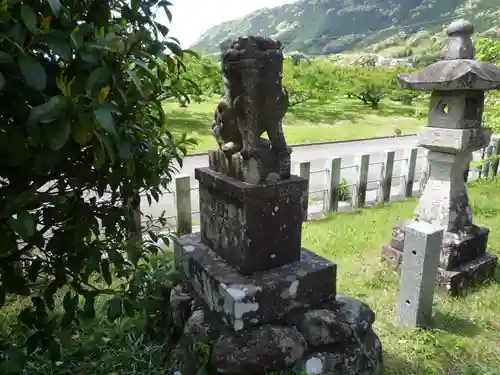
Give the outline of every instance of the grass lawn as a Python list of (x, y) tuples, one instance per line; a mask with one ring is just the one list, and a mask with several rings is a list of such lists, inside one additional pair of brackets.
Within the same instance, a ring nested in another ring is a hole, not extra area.
[[(349, 213), (334, 214), (323, 220), (304, 223), (303, 245), (339, 264), (338, 285), (339, 292), (357, 297), (369, 304), (377, 313), (375, 328), (381, 339), (385, 357), (385, 374), (404, 375), (500, 375), (500, 268), (495, 280), (469, 291), (466, 296), (459, 298), (447, 298), (436, 295), (434, 310), (434, 323), (430, 329), (413, 331), (396, 326), (394, 309), (398, 288), (398, 279), (395, 273), (380, 263), (380, 246), (390, 239), (393, 224), (411, 217), (416, 203), (415, 199)], [(143, 322), (140, 317), (122, 319), (110, 324), (105, 318), (105, 308), (101, 306), (96, 320), (85, 324), (72, 336), (60, 336), (63, 346), (63, 359), (53, 367), (42, 361), (36, 363), (23, 375), (164, 375), (169, 373), (163, 363), (168, 351), (165, 343), (151, 343), (143, 339)], [(476, 223), (485, 225), (492, 229), (489, 241), (489, 251), (500, 255), (500, 179), (492, 181), (470, 183), (470, 196)], [(26, 330), (15, 323), (15, 315), (25, 305), (22, 300), (12, 302), (0, 311), (0, 344), (14, 340), (23, 341)]]
[[(407, 201), (355, 212), (337, 214), (320, 221), (306, 223), (304, 227), (303, 245), (339, 264), (338, 285), (339, 293), (355, 296), (366, 302), (375, 310), (377, 317), (375, 328), (381, 339), (385, 356), (385, 374), (404, 375), (409, 374), (500, 375), (500, 269), (497, 269), (496, 280), (486, 285), (479, 286), (461, 298), (450, 298), (436, 295), (434, 309), (435, 314), (432, 329), (414, 331), (397, 327), (395, 323), (395, 305), (399, 282), (396, 274), (380, 263), (380, 245), (389, 241), (391, 234), (391, 225), (411, 217), (417, 200), (411, 199)], [(469, 190), (475, 221), (490, 228), (488, 252), (500, 253), (500, 180), (488, 182), (472, 182)]]
[[(401, 134), (409, 134), (418, 131), (425, 123), (425, 119), (418, 119), (415, 115), (416, 110), (426, 115), (427, 107), (427, 102), (416, 101), (414, 105), (406, 105), (386, 99), (380, 103), (380, 109), (374, 110), (357, 100), (340, 97), (336, 97), (327, 102), (308, 101), (291, 108), (285, 116), (284, 125), (288, 144), (307, 143), (325, 141), (336, 141), (374, 137), (396, 135), (396, 129), (401, 130)], [(216, 145), (211, 132), (211, 126), (214, 109), (219, 99), (215, 97), (203, 103), (194, 103), (185, 108), (180, 108), (177, 102), (166, 102), (165, 107), (167, 114), (169, 126), (180, 132), (186, 132), (195, 137), (199, 140), (199, 145), (191, 152), (201, 152), (213, 149)]]

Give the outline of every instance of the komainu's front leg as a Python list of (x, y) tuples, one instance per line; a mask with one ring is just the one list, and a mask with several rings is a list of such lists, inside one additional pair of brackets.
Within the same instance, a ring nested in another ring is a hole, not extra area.
[(258, 109), (251, 98), (247, 97), (245, 98), (239, 98), (239, 107), (237, 111), (237, 120), (238, 128), (241, 134), (242, 142), (241, 156), (246, 160), (247, 160), (253, 157), (258, 157), (258, 142), (260, 138), (260, 135), (258, 123)]

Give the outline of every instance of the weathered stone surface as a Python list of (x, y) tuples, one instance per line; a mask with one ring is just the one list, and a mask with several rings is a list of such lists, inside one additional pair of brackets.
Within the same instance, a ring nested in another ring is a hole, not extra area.
[(375, 314), (371, 308), (357, 299), (342, 295), (338, 295), (336, 298), (332, 298), (314, 306), (314, 309), (300, 309), (291, 313), (286, 319), (288, 323), (294, 325), (300, 331), (311, 346), (319, 346), (361, 340), (365, 337), (367, 332), (371, 329), (372, 325), (375, 320)]
[(197, 168), (194, 173), (199, 182), (201, 234), (203, 242), (241, 273), (248, 274), (270, 269), (299, 260), (300, 256), (303, 209), (302, 202), (308, 188), (308, 181), (297, 176), (263, 185), (250, 185), (216, 172), (208, 168)]
[(223, 335), (215, 342), (212, 350), (211, 367), (222, 374), (235, 375), (263, 374), (267, 371), (278, 370), (293, 366), (297, 360), (303, 356), (307, 349), (307, 343), (300, 333), (293, 327), (284, 327), (267, 325), (263, 325), (249, 330)]
[(339, 345), (331, 346), (320, 351), (313, 352), (306, 355), (305, 358), (298, 362), (296, 369), (298, 373), (304, 373), (308, 375), (377, 375), (382, 374), (383, 366), (382, 346), (380, 341), (376, 334), (370, 330), (364, 340), (355, 345)]
[(280, 180), (283, 175), (291, 176), (291, 160), (290, 156), (291, 152), (283, 154), (278, 154), (272, 150), (268, 140), (262, 138), (259, 148), (259, 159), (251, 158), (247, 160), (243, 158), (240, 152), (232, 154), (219, 150), (209, 151), (209, 167), (215, 171), (226, 175), (250, 184), (257, 184), (263, 182), (267, 182)]
[(170, 307), (171, 309), (173, 322), (176, 327), (180, 328), (184, 327), (186, 320), (189, 316), (191, 309), (193, 301), (193, 297), (188, 289), (184, 285), (180, 284), (172, 288), (170, 295)]
[(484, 255), (473, 260), (465, 263), (451, 270), (438, 269), (438, 288), (439, 290), (452, 296), (458, 296), (467, 288), (474, 285), (491, 279), (494, 277), (496, 268), (498, 263), (498, 258), (495, 254), (485, 253)]
[(401, 278), (400, 289), (396, 305), (396, 319), (398, 324), (414, 328), (419, 327), (425, 327), (428, 323), (432, 315), (432, 310), (434, 294), (436, 288), (436, 284), (443, 233), (443, 228), (424, 222), (412, 222), (406, 229), (405, 234), (404, 255), (401, 267)]
[(310, 305), (326, 299), (331, 295), (335, 295), (336, 285), (336, 265), (304, 249), (302, 251), (300, 260), (271, 270), (265, 271), (249, 276), (244, 276), (231, 267), (221, 258), (200, 241), (200, 234), (190, 234), (182, 237), (178, 240), (182, 258), (181, 263), (196, 292), (205, 302), (210, 310), (217, 312), (219, 317), (232, 329), (237, 330), (278, 320), (293, 309)]
[(484, 128), (458, 129), (449, 129), (437, 127), (426, 127), (420, 134), (419, 141), (419, 146), (424, 147), (430, 150), (434, 150), (442, 152), (456, 153), (461, 152), (472, 152), (480, 149), (486, 146), (491, 141), (492, 130)]
[[(451, 270), (458, 267), (462, 264), (473, 260), (483, 256), (486, 252), (489, 230), (489, 228), (472, 225), (466, 231), (459, 234), (455, 233), (445, 232), (443, 238), (440, 254), (440, 268), (447, 270)], [(412, 222), (410, 221), (404, 224), (394, 227), (393, 231), (393, 235), (390, 246), (384, 246), (383, 253), (385, 254), (384, 259), (396, 265), (400, 264), (402, 255), (404, 241), (406, 226)], [(399, 253), (394, 253), (395, 249)]]
[(251, 173), (251, 177), (258, 177), (254, 180), (244, 174), (238, 177), (244, 177), (247, 182), (258, 183), (263, 181), (267, 177), (265, 161), (262, 157), (262, 150), (259, 146), (262, 133), (267, 132), (271, 145), (271, 149), (275, 157), (273, 161), (278, 163), (278, 174), (280, 179), (287, 179), (290, 175), (290, 149), (287, 145), (283, 132), (282, 120), (288, 108), (288, 97), (282, 86), (282, 74), (283, 56), (281, 43), (270, 38), (249, 36), (239, 38), (228, 44), (223, 45), (221, 58), (223, 79), (225, 88), (225, 94), (216, 108), (212, 125), (212, 130), (221, 150), (227, 154), (228, 159), (225, 163), (231, 164), (230, 156), (238, 152), (245, 161), (253, 160), (257, 164), (257, 168), (260, 172), (256, 174)]
[[(438, 268), (437, 285), (437, 290), (445, 294), (452, 296), (460, 296), (464, 290), (470, 286), (486, 281), (494, 276), (496, 267), (498, 263), (498, 258), (495, 254), (485, 253), (484, 254), (470, 261), (465, 262), (451, 270), (446, 270), (442, 268)], [(399, 271), (403, 257), (403, 253), (389, 245), (382, 246), (381, 259)]]

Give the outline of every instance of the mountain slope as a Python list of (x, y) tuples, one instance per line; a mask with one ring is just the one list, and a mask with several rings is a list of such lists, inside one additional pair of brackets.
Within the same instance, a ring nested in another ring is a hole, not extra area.
[(426, 50), (440, 43), (443, 28), (454, 19), (465, 18), (474, 22), (478, 32), (496, 33), (500, 17), (500, 0), (301, 0), (275, 8), (265, 8), (252, 13), (241, 19), (226, 22), (216, 26), (204, 33), (192, 48), (203, 53), (216, 53), (220, 51), (219, 44), (228, 38), (232, 38), (242, 35), (262, 35), (276, 37), (286, 45), (286, 52), (298, 51), (308, 54), (326, 54), (337, 53), (355, 49), (378, 51), (395, 46), (403, 46)]

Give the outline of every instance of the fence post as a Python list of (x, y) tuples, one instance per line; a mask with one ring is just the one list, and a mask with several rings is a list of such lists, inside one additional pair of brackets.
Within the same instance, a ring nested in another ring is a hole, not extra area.
[(493, 146), (492, 155), (494, 156), (494, 160), (491, 162), (490, 171), (490, 175), (491, 177), (495, 177), (497, 175), (498, 171), (499, 164), (500, 150), (500, 136), (494, 136), (492, 139), (491, 143)]
[(401, 193), (406, 197), (411, 197), (413, 192), (413, 188), (415, 176), (415, 172), (416, 164), (418, 149), (416, 148), (411, 148), (408, 153), (406, 161), (402, 166), (401, 188)]
[(381, 193), (379, 196), (379, 203), (388, 202), (390, 201), (390, 196), (393, 176), (393, 172), (395, 155), (395, 150), (388, 150), (384, 152), (384, 162), (382, 170), (381, 183)]
[(188, 234), (192, 233), (191, 199), (190, 176), (186, 175), (180, 175), (175, 177), (176, 201), (177, 220), (176, 231), (179, 234)]
[[(299, 176), (305, 179), (310, 180), (310, 162), (300, 162)], [(304, 197), (303, 202), (303, 221), (307, 221), (308, 217), (308, 213), (309, 193), (309, 187), (308, 185), (308, 189)]]
[(491, 141), (490, 144), (486, 147), (485, 152), (485, 161), (483, 162), (482, 169), (482, 175), (485, 177), (483, 178), (488, 178), (490, 173), (490, 166), (491, 164), (489, 160), (493, 153), (493, 144)]
[(338, 211), (338, 206), (340, 198), (340, 188), (341, 166), (341, 158), (336, 157), (328, 161), (325, 169), (328, 169), (330, 166), (330, 175), (328, 201), (328, 212), (334, 212)]
[(426, 149), (422, 168), (420, 182), (419, 187), (420, 193), (422, 193), (425, 187), (429, 177), (430, 172), (429, 168), (429, 164), (427, 156), (427, 151)]
[(356, 191), (353, 195), (353, 208), (361, 208), (365, 205), (366, 201), (366, 195), (368, 179), (369, 162), (370, 158), (370, 154), (365, 153), (357, 155), (357, 160), (356, 164), (358, 168), (358, 174), (356, 184)]
[[(481, 165), (480, 164), (476, 166), (477, 179), (481, 179), (483, 175), (482, 174), (482, 170), (483, 170)], [(481, 156), (480, 155), (480, 160), (483, 161), (485, 157), (485, 155), (486, 149), (484, 148), (480, 150)]]

